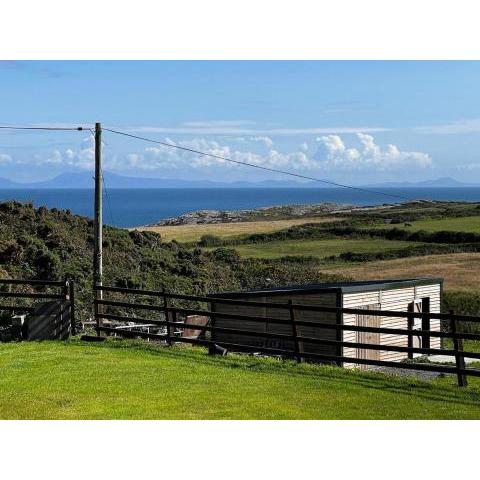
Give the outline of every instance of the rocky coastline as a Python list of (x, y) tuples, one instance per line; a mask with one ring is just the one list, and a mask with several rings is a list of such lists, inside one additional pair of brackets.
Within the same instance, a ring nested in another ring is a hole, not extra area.
[(186, 213), (176, 217), (164, 219), (148, 226), (165, 226), (186, 225), (207, 224), (230, 223), (267, 220), (321, 216), (332, 214), (345, 212), (356, 208), (355, 206), (346, 204), (325, 203), (310, 205), (291, 205), (262, 207), (255, 209), (233, 210), (200, 210)]

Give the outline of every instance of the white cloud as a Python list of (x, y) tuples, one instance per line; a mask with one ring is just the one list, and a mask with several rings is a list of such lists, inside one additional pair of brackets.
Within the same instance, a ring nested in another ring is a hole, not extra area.
[[(63, 160), (63, 158), (62, 153), (58, 150), (54, 150), (44, 161), (43, 163), (50, 164), (62, 164)], [(66, 150), (69, 151), (71, 150)]]
[(480, 163), (467, 163), (469, 164), (458, 165), (457, 168), (459, 170), (464, 170), (468, 171), (479, 170), (480, 168)]
[[(400, 172), (429, 167), (432, 162), (429, 154), (413, 151), (404, 151), (392, 144), (382, 147), (376, 143), (373, 137), (365, 133), (357, 133), (357, 145), (347, 145), (341, 136), (332, 134), (317, 137), (316, 144), (304, 142), (292, 150), (286, 151), (276, 147), (271, 137), (262, 135), (237, 137), (226, 139), (215, 140), (208, 136), (174, 141), (167, 137), (161, 140), (168, 144), (181, 147), (188, 150), (175, 149), (167, 145), (147, 145), (142, 150), (120, 151), (107, 147), (103, 154), (104, 169), (127, 174), (151, 173), (158, 176), (185, 178), (191, 178), (195, 176), (228, 178), (233, 180), (244, 174), (254, 171), (241, 163), (322, 177), (357, 171), (368, 173), (385, 172)], [(37, 154), (18, 161), (18, 163), (40, 166), (46, 165), (60, 169), (94, 170), (94, 148), (93, 139), (90, 135), (76, 147), (56, 149), (46, 154)], [(0, 163), (12, 160), (7, 154), (0, 156)], [(203, 152), (208, 155), (192, 152), (191, 150)]]
[[(130, 171), (160, 171), (192, 174), (195, 170), (203, 173), (212, 172), (219, 173), (219, 169), (246, 168), (234, 162), (242, 162), (267, 168), (325, 174), (349, 171), (382, 172), (389, 171), (401, 171), (405, 169), (424, 169), (430, 166), (432, 162), (429, 154), (413, 151), (402, 151), (396, 145), (390, 144), (383, 148), (378, 145), (372, 136), (364, 133), (357, 133), (359, 147), (347, 146), (339, 135), (320, 136), (316, 139), (320, 147), (315, 156), (305, 141), (296, 151), (284, 152), (272, 147), (274, 143), (260, 137), (254, 139), (267, 145), (267, 151), (261, 152), (238, 148), (206, 138), (197, 138), (175, 142), (166, 137), (165, 142), (185, 148), (205, 152), (208, 156), (160, 145), (147, 147), (139, 152), (132, 152), (123, 156), (116, 156), (105, 159), (105, 168)], [(221, 157), (233, 160), (231, 163)], [(246, 140), (250, 137), (239, 137)]]
[(10, 163), (12, 162), (12, 158), (11, 156), (7, 154), (1, 153), (0, 156), (0, 164), (4, 163), (2, 164)]
[(270, 137), (266, 136), (245, 136), (241, 137), (226, 137), (226, 139), (234, 142), (243, 143), (261, 143), (268, 148), (272, 148), (274, 144), (274, 142)]
[(343, 127), (315, 127), (297, 128), (289, 127), (267, 128), (259, 128), (257, 129), (245, 127), (241, 125), (212, 125), (208, 126), (203, 121), (201, 127), (197, 126), (195, 121), (193, 126), (191, 126), (192, 122), (187, 122), (184, 126), (176, 127), (146, 126), (135, 126), (123, 127), (122, 130), (132, 133), (153, 133), (168, 134), (172, 133), (176, 134), (197, 135), (231, 135), (260, 136), (275, 136), (308, 135), (341, 134), (364, 132), (370, 133), (390, 131), (390, 128), (373, 126)]
[[(166, 143), (203, 152), (209, 155), (196, 154), (190, 151), (184, 151), (160, 145), (145, 148), (142, 152), (130, 153), (123, 157), (113, 157), (105, 160), (105, 168), (120, 170), (141, 170), (145, 171), (166, 170), (184, 171), (216, 169), (220, 168), (237, 168), (241, 166), (235, 162), (243, 162), (269, 168), (289, 168), (294, 170), (309, 169), (315, 167), (315, 162), (302, 151), (283, 153), (273, 148), (273, 142), (269, 142), (267, 138), (258, 138), (253, 141), (262, 142), (269, 147), (266, 153), (260, 153), (248, 150), (239, 150), (212, 140), (201, 138), (180, 141), (176, 143), (167, 138)], [(230, 159), (234, 162), (223, 159), (222, 157)]]
[(94, 141), (92, 136), (84, 138), (79, 148), (68, 148), (64, 150), (55, 149), (46, 155), (35, 154), (31, 159), (18, 160), (18, 164), (34, 164), (38, 166), (45, 165), (50, 165), (66, 167), (70, 167), (87, 170), (86, 169), (93, 169), (95, 156), (94, 149)]
[(63, 164), (71, 167), (75, 167), (81, 169), (92, 169), (94, 166), (95, 153), (94, 148), (94, 140), (91, 135), (83, 140), (80, 148), (74, 149), (68, 149), (63, 152), (64, 153), (60, 152), (61, 154)]
[(415, 127), (415, 132), (426, 134), (461, 134), (476, 133), (480, 132), (480, 119), (470, 119), (466, 120), (461, 120), (453, 122), (447, 124)]
[(236, 127), (250, 125), (254, 125), (256, 122), (245, 120), (211, 120), (207, 121), (191, 121), (182, 123), (183, 126), (188, 127), (200, 128), (225, 127)]
[(255, 142), (260, 142), (264, 144), (267, 148), (272, 148), (274, 144), (273, 140), (270, 137), (266, 136), (254, 136), (248, 138), (248, 141)]
[(330, 135), (317, 138), (322, 148), (317, 152), (316, 159), (326, 167), (328, 166), (342, 170), (358, 170), (389, 171), (400, 170), (406, 168), (426, 168), (431, 166), (432, 160), (428, 154), (420, 152), (401, 151), (397, 146), (390, 144), (384, 149), (377, 145), (373, 137), (364, 133), (358, 133), (357, 137), (361, 144), (361, 148), (347, 148), (339, 135)]

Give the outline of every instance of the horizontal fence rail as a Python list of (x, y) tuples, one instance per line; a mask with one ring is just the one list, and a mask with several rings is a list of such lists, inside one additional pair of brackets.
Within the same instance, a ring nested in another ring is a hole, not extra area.
[[(242, 306), (275, 308), (288, 310), (291, 306), (288, 303), (260, 302), (230, 299), (212, 296), (205, 296), (177, 294), (166, 292), (146, 290), (139, 290), (120, 287), (96, 286), (94, 290), (100, 290), (106, 292), (115, 292), (127, 294), (144, 295), (155, 297), (210, 303), (235, 305)], [(296, 310), (351, 314), (367, 314), (378, 315), (384, 317), (425, 318), (447, 320), (451, 320), (451, 314), (442, 313), (424, 312), (391, 311), (385, 310), (369, 310), (353, 308), (332, 307), (293, 303), (291, 304)], [(456, 321), (471, 322), (480, 322), (480, 317), (465, 315), (460, 315), (454, 314)]]
[[(38, 302), (43, 301), (60, 300), (69, 301), (71, 328), (72, 335), (76, 335), (75, 308), (75, 289), (73, 279), (57, 280), (17, 279), (0, 279), (0, 313), (3, 311), (13, 313), (25, 313), (32, 314), (35, 310)], [(2, 303), (2, 299), (8, 299), (9, 305)], [(16, 291), (21, 287), (28, 291)]]
[[(307, 360), (325, 363), (373, 366), (425, 371), (446, 374), (456, 374), (460, 386), (467, 385), (467, 376), (480, 376), (480, 369), (466, 367), (465, 358), (480, 360), (480, 353), (464, 351), (463, 340), (480, 341), (480, 333), (462, 332), (462, 323), (468, 322), (474, 324), (480, 323), (480, 317), (444, 313), (374, 310), (287, 303), (261, 302), (194, 295), (177, 294), (168, 292), (103, 286), (96, 286), (95, 290), (115, 296), (111, 299), (95, 298), (95, 315), (97, 332), (135, 338), (163, 341), (170, 345), (175, 342), (204, 346), (214, 351), (219, 348), (235, 351), (253, 352), (290, 358), (300, 361)], [(319, 321), (295, 319), (295, 312), (313, 312), (321, 314), (377, 316), (381, 318), (403, 318), (410, 321), (415, 318), (439, 320), (450, 327), (449, 331), (364, 326), (339, 323), (328, 323), (320, 314)], [(363, 358), (358, 357), (358, 350), (404, 353), (410, 358), (415, 354), (451, 356), (455, 360), (450, 364), (419, 363)], [(409, 339), (408, 346), (373, 343), (362, 341), (344, 341), (338, 332), (361, 332), (397, 336)], [(414, 347), (410, 341), (412, 337), (427, 338), (452, 339), (453, 348)], [(274, 309), (288, 313), (288, 318), (245, 314), (245, 307)], [(298, 332), (302, 327), (313, 329), (317, 332), (336, 331), (337, 339), (315, 337)], [(305, 351), (305, 345), (321, 345), (335, 347), (337, 354), (331, 354)], [(222, 312), (214, 310), (217, 305), (242, 306), (242, 313)], [(240, 336), (240, 340), (235, 342), (216, 339), (217, 334)], [(189, 322), (189, 316), (205, 317), (209, 320), (205, 325)], [(203, 334), (191, 338), (175, 334), (187, 330), (195, 331)], [(277, 332), (266, 331), (266, 326), (277, 325), (288, 331)], [(353, 356), (342, 354), (344, 348), (356, 350), (357, 354)], [(215, 318), (230, 322), (228, 327), (216, 325)], [(240, 321), (249, 321), (250, 328), (237, 328)], [(171, 305), (175, 303), (195, 303), (194, 307)], [(145, 327), (158, 329), (156, 333), (140, 330)], [(251, 326), (256, 325), (265, 327), (265, 331), (259, 331)], [(151, 297), (139, 302), (138, 297)], [(258, 345), (252, 345), (251, 341), (257, 341)], [(270, 341), (276, 346), (266, 345)], [(137, 311), (144, 312), (139, 317)]]
[(19, 285), (42, 286), (57, 286), (62, 287), (66, 285), (67, 280), (49, 280), (27, 279), (0, 279), (0, 285)]

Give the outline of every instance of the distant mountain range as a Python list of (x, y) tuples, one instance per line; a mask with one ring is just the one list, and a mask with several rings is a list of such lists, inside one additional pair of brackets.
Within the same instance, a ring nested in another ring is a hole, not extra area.
[(417, 182), (388, 182), (377, 184), (369, 185), (369, 187), (404, 188), (434, 187), (479, 187), (480, 185), (479, 183), (464, 183), (450, 177), (442, 177), (437, 179)]
[[(124, 176), (109, 172), (104, 172), (104, 179), (106, 186), (111, 189), (122, 188), (142, 189), (147, 188), (310, 188), (314, 187), (325, 188), (330, 188), (329, 185), (311, 181), (305, 182), (268, 180), (257, 182), (238, 181), (234, 182), (217, 182), (205, 180), (189, 180), (131, 177)], [(88, 172), (82, 173), (64, 173), (54, 178), (45, 181), (25, 183), (16, 182), (0, 177), (0, 189), (50, 189), (65, 188), (88, 189), (94, 187), (93, 173)], [(445, 177), (432, 180), (417, 182), (391, 182), (367, 185), (366, 188), (410, 188), (433, 187), (480, 187), (480, 184), (460, 182), (452, 178)]]
[[(273, 181), (251, 182), (240, 181), (236, 182), (217, 182), (205, 180), (192, 180), (170, 179), (135, 177), (124, 176), (109, 172), (104, 172), (104, 180), (107, 187), (111, 189), (120, 188), (130, 188), (134, 189), (153, 188), (248, 188), (256, 187), (263, 188), (273, 188), (298, 187), (307, 186), (307, 184), (293, 181)], [(94, 180), (93, 173), (87, 172), (85, 173), (65, 173), (49, 180), (37, 182), (24, 183), (16, 182), (6, 179), (0, 177), (0, 189), (6, 189), (28, 188), (37, 189), (75, 188), (82, 189), (94, 188)], [(309, 182), (308, 186), (318, 185), (318, 183), (313, 182)]]

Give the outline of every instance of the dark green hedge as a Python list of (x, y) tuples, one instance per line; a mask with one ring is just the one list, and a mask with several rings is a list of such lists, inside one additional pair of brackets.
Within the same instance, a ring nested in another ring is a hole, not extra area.
[[(447, 313), (451, 311), (457, 314), (465, 315), (480, 316), (480, 292), (452, 291), (444, 291), (442, 298), (442, 312)], [(480, 333), (480, 323), (470, 323), (462, 322), (463, 331), (470, 333)], [(447, 323), (441, 326), (445, 331), (449, 331), (451, 329)]]

